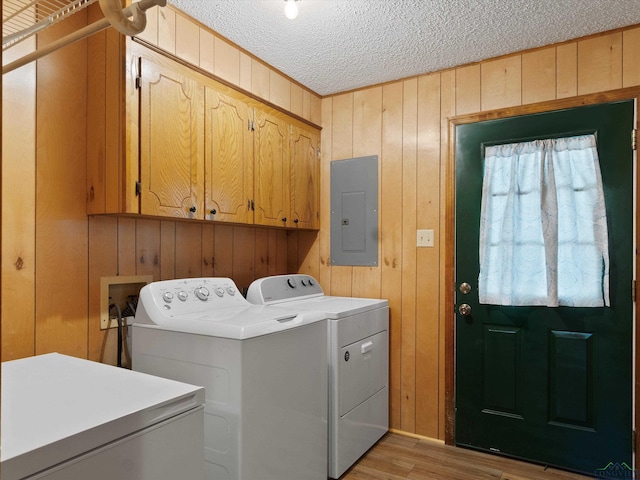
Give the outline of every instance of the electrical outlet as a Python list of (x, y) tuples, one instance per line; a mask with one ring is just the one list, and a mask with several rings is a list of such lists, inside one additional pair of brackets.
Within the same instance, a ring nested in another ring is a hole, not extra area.
[(426, 230), (417, 230), (417, 247), (434, 247), (434, 229), (428, 229)]

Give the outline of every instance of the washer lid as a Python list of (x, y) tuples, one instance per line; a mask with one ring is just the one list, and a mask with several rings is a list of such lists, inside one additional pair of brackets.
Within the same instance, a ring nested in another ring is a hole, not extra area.
[(157, 328), (165, 330), (240, 340), (266, 335), (320, 321), (327, 318), (324, 313), (313, 311), (306, 311), (298, 312), (293, 310), (260, 305), (251, 305), (243, 307), (215, 309), (193, 313), (188, 313), (171, 316), (151, 316), (150, 321), (145, 324), (133, 324), (147, 328)]
[(2, 477), (8, 479), (21, 479), (86, 452), (204, 404), (204, 388), (81, 359), (53, 353), (2, 363), (2, 402), (1, 461)]

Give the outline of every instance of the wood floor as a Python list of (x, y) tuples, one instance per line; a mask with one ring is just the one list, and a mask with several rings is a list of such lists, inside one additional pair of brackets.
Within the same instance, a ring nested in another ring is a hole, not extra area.
[(426, 439), (418, 439), (393, 433), (389, 433), (364, 456), (358, 463), (342, 476), (340, 480), (400, 480), (404, 479), (421, 480), (571, 480), (587, 479), (588, 477), (542, 466), (446, 445), (439, 442)]

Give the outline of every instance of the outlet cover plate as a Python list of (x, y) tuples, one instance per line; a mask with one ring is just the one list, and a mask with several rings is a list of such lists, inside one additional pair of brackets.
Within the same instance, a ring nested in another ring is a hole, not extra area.
[(427, 229), (425, 230), (417, 230), (417, 247), (434, 247), (434, 229)]

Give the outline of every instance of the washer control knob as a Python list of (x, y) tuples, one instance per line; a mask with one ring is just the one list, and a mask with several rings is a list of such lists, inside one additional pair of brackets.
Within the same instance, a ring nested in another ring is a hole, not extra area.
[(308, 284), (309, 286), (313, 286), (314, 284), (315, 283), (311, 280), (313, 279), (308, 279)]
[(221, 287), (216, 287), (214, 290), (217, 296), (219, 297), (223, 297), (224, 293), (224, 289)]
[(291, 289), (296, 288), (296, 283), (295, 279), (291, 278), (287, 279), (287, 284)]
[(186, 291), (182, 290), (179, 293), (178, 291), (178, 296), (179, 300), (183, 301), (183, 302), (187, 300), (188, 296), (188, 294)]
[(196, 288), (194, 292), (197, 298), (203, 301), (207, 300), (209, 296), (209, 291), (206, 287), (202, 286)]
[(234, 287), (230, 286), (229, 285), (226, 289), (226, 291), (230, 296), (234, 296), (236, 292), (236, 289)]
[(307, 286), (307, 281), (304, 279), (302, 279), (301, 282), (302, 286), (305, 287)]
[(168, 291), (162, 294), (162, 297), (166, 303), (171, 303), (174, 297), (173, 293)]

